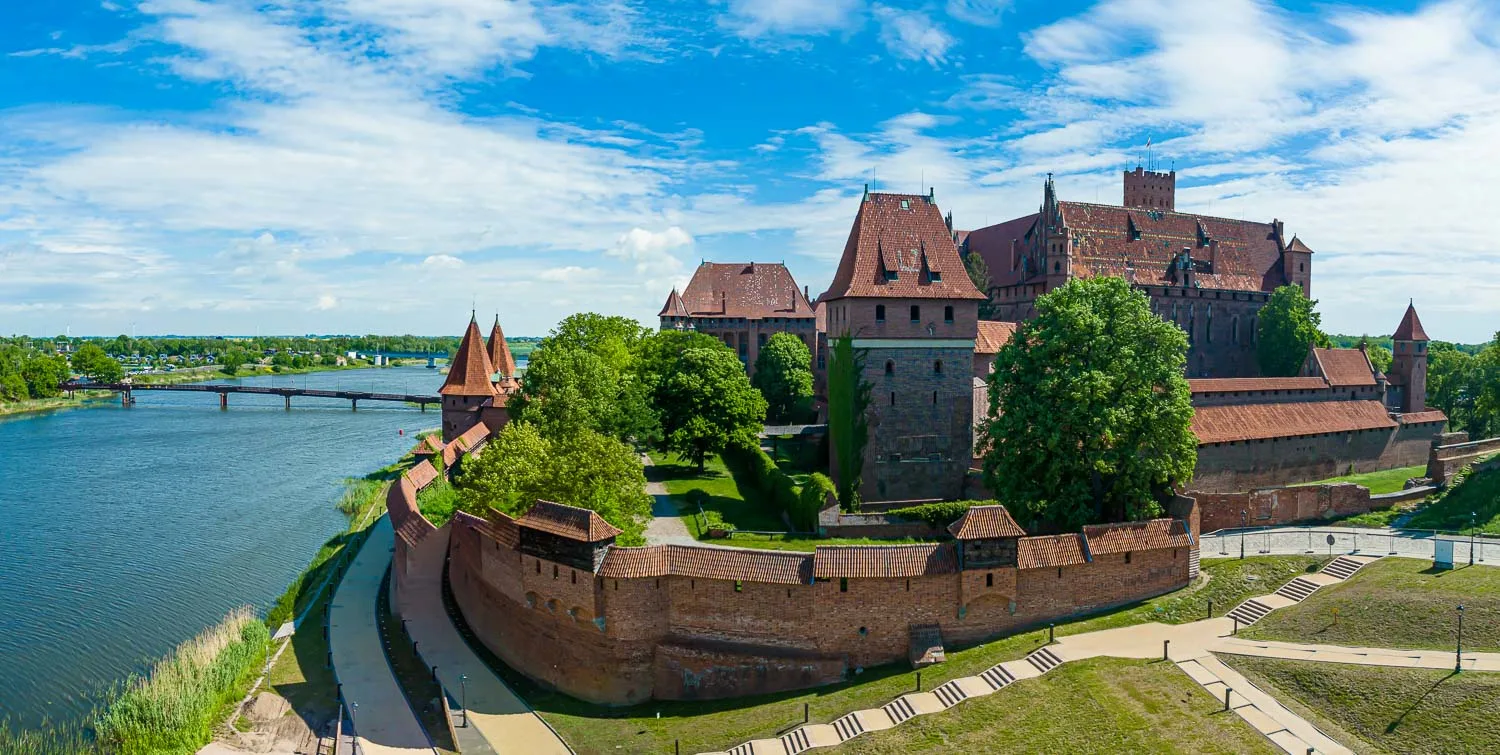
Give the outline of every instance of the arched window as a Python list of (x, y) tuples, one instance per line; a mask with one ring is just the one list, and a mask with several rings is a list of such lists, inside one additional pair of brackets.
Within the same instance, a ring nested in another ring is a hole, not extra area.
[(942, 374), (943, 368), (943, 364), (941, 360), (934, 361), (933, 369), (935, 374)]
[(876, 322), (884, 322), (886, 318), (885, 307), (884, 305), (876, 305), (875, 310), (875, 316)]
[(885, 374), (889, 376), (894, 374), (894, 363), (892, 360), (888, 360), (885, 364)]

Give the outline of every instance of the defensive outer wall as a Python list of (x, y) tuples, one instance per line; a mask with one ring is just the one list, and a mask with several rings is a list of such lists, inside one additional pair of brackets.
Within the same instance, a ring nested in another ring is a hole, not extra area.
[[(594, 703), (627, 704), (653, 699), (714, 699), (810, 687), (845, 680), (862, 667), (918, 659), (936, 644), (964, 645), (1183, 588), (1197, 575), (1199, 525), (1194, 499), (1177, 498), (1167, 519), (1086, 528), (1078, 534), (1028, 537), (1001, 507), (977, 507), (950, 528), (954, 541), (919, 545), (819, 547), (814, 554), (676, 545), (628, 548), (613, 546), (615, 529), (587, 510), (542, 502), (518, 520), (496, 513), (488, 520), (460, 513), (450, 523), (448, 577), (455, 600), (476, 636), (509, 665), (544, 685)], [(398, 608), (403, 608), (407, 553), (437, 529), (417, 511), (417, 493), (439, 474), (430, 464), (419, 464), (391, 488), (387, 504), (397, 536), (392, 571)], [(442, 448), (446, 469), (462, 455), (481, 451), (489, 430), (481, 423)]]

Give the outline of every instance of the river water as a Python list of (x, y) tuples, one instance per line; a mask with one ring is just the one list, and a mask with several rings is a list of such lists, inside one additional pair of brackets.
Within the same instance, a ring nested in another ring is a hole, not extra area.
[[(122, 680), (242, 604), (267, 609), (328, 538), (342, 529), (345, 518), (334, 508), (346, 480), (390, 463), (415, 443), (415, 431), (439, 426), (439, 412), (392, 403), (364, 402), (353, 412), (346, 401), (294, 398), (292, 411), (284, 410), (282, 397), (230, 394), (228, 411), (219, 410), (217, 394), (140, 392), (133, 408), (111, 405), (0, 419), (0, 656), (0, 716), (26, 729), (80, 717), (100, 687)], [(435, 394), (443, 377), (421, 366), (245, 378), (251, 384)]]

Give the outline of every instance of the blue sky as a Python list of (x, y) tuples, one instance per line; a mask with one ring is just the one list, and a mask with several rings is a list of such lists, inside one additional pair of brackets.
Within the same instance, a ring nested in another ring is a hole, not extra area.
[(0, 12), (0, 333), (456, 332), (473, 301), (482, 314), (499, 310), (509, 334), (541, 334), (568, 312), (624, 313), (652, 324), (669, 288), (684, 282), (700, 259), (785, 261), (815, 295), (827, 285), (865, 182), (910, 193), (929, 185), (960, 228), (991, 224), (1034, 211), (1049, 171), (1066, 199), (1119, 202), (1120, 170), (1134, 163), (1146, 140), (1179, 171), (1178, 209), (1262, 220), (1281, 219), (1317, 252), (1314, 291), (1331, 331), (1388, 334), (1412, 297), (1433, 337), (1474, 342), (1500, 330), (1500, 238), (1490, 228), (1500, 192), (1500, 8), (1478, 0), (1368, 5), (1185, 0), (1020, 1), (721, 0), (717, 2), (485, 0), (61, 1), (7, 4)]

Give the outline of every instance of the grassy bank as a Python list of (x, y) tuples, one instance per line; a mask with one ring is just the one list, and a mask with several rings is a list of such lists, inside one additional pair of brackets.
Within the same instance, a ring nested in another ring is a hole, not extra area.
[(1422, 465), (1365, 473), (1345, 475), (1307, 483), (1303, 485), (1314, 485), (1344, 483), (1352, 483), (1366, 487), (1375, 495), (1396, 492), (1403, 490), (1407, 479), (1426, 477), (1426, 466)]
[(1465, 605), (1464, 647), (1479, 650), (1500, 650), (1500, 569), (1477, 567), (1442, 571), (1432, 570), (1430, 561), (1404, 558), (1387, 558), (1371, 563), (1346, 582), (1322, 589), (1301, 603), (1274, 612), (1241, 632), (1244, 637), (1307, 643), (1422, 649), (1452, 649), (1457, 634), (1457, 604)]
[[(865, 669), (849, 681), (813, 689), (719, 701), (655, 702), (626, 707), (596, 706), (538, 686), (503, 664), (469, 635), (470, 646), (545, 718), (580, 755), (626, 752), (672, 752), (676, 740), (684, 753), (723, 750), (750, 739), (770, 737), (802, 721), (804, 703), (813, 723), (828, 723), (853, 710), (879, 707), (916, 687), (916, 674), (906, 662)], [(1207, 599), (1214, 599), (1214, 615), (1221, 615), (1246, 597), (1270, 592), (1290, 577), (1315, 568), (1325, 559), (1296, 556), (1205, 561), (1203, 568), (1209, 579), (1188, 588), (1087, 618), (1057, 624), (1056, 634), (1065, 635), (1152, 621), (1175, 623), (1197, 620), (1207, 614)], [(1047, 643), (1048, 631), (1044, 628), (965, 648), (950, 649), (947, 662), (922, 670), (923, 688), (930, 689), (956, 677), (976, 675), (999, 662), (1019, 659)], [(1047, 698), (1050, 705), (1065, 706), (1066, 700)], [(465, 632), (461, 618), (454, 621)]]
[[(663, 483), (667, 491), (679, 505), (684, 523), (694, 536), (701, 539), (709, 529), (739, 529), (757, 531), (784, 531), (786, 526), (771, 503), (757, 500), (747, 500), (722, 460), (717, 455), (706, 459), (704, 471), (700, 473), (692, 463), (672, 455), (653, 451), (649, 454), (654, 465), (645, 469), (649, 480)], [(701, 504), (704, 516), (699, 516), (697, 508)]]
[(0, 402), (0, 417), (13, 415), (69, 409), (109, 403), (113, 400), (113, 394), (106, 391), (80, 391), (72, 398), (64, 396), (15, 402)]
[(1472, 522), (1478, 532), (1495, 535), (1500, 533), (1500, 468), (1467, 474), (1461, 483), (1447, 489), (1414, 515), (1406, 525), (1413, 528), (1468, 531)]
[(1445, 670), (1378, 667), (1221, 655), (1221, 659), (1334, 738), (1360, 752), (1430, 753), (1470, 753), (1493, 752), (1500, 737), (1500, 674), (1480, 673), (1455, 674)]

